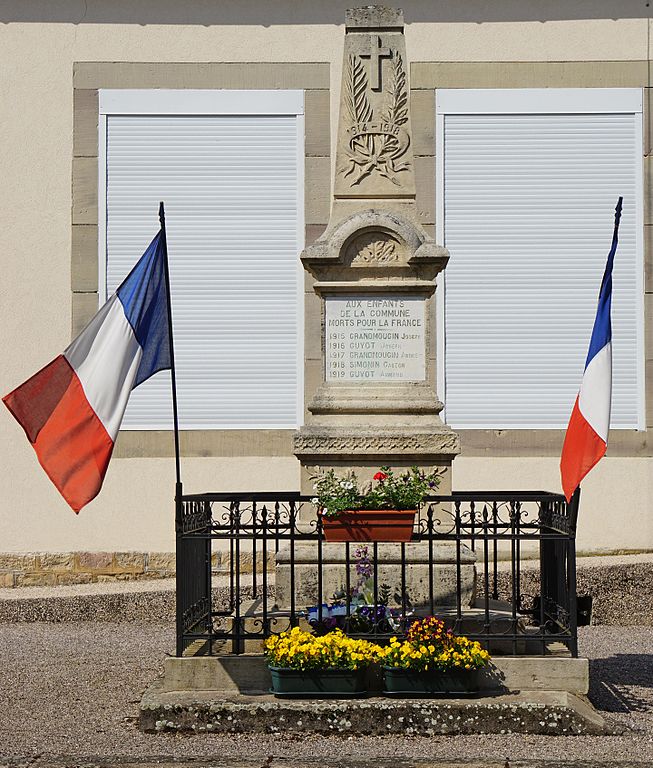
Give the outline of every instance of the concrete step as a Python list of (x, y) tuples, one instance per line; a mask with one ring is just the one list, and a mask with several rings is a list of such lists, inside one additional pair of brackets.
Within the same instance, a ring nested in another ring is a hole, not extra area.
[(243, 733), (281, 733), (298, 737), (315, 734), (345, 737), (364, 735), (403, 735), (424, 736), (470, 734), (535, 734), (555, 736), (570, 735), (602, 735), (615, 732), (584, 698), (565, 691), (533, 691), (473, 698), (404, 699), (375, 697), (361, 699), (317, 700), (277, 699), (270, 695), (226, 696), (216, 691), (162, 692), (160, 680), (146, 691), (141, 702), (139, 723), (142, 731), (158, 733), (171, 732), (238, 734)]

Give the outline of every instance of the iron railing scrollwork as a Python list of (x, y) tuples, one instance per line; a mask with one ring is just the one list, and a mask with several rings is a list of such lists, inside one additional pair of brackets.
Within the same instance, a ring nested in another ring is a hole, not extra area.
[[(547, 493), (517, 491), (457, 493), (429, 498), (418, 511), (410, 543), (350, 543), (336, 545), (325, 540), (321, 521), (309, 498), (287, 493), (183, 495), (177, 502), (177, 655), (182, 655), (199, 641), (206, 653), (260, 650), (260, 642), (270, 635), (300, 624), (325, 632), (337, 625), (355, 636), (382, 639), (403, 634), (416, 615), (440, 615), (454, 631), (479, 640), (494, 653), (577, 653), (575, 533), (578, 510), (578, 493), (569, 504), (561, 495)], [(365, 547), (367, 589), (361, 587), (361, 546)]]

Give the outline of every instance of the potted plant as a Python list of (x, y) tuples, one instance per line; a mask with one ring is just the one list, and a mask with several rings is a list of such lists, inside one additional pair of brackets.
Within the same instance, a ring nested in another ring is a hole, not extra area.
[(338, 477), (332, 468), (314, 480), (315, 497), (311, 500), (318, 508), (325, 537), (329, 541), (409, 541), (412, 536), (415, 515), (418, 507), (426, 497), (437, 489), (440, 479), (438, 471), (427, 473), (416, 467), (397, 475), (388, 467), (383, 467), (374, 475), (372, 483), (360, 490), (355, 472), (351, 471), (344, 477)]
[(340, 697), (363, 695), (367, 689), (366, 677), (368, 666), (378, 660), (379, 647), (367, 641), (350, 638), (337, 629), (320, 637), (296, 627), (289, 631), (274, 635), (265, 640), (264, 647), (272, 679), (272, 691), (277, 696)]
[(399, 608), (390, 607), (391, 587), (383, 582), (376, 590), (373, 575), (373, 565), (370, 558), (368, 545), (362, 544), (357, 547), (352, 555), (355, 565), (356, 583), (351, 586), (348, 594), (343, 584), (333, 595), (330, 602), (317, 606), (308, 607), (306, 613), (308, 621), (316, 633), (320, 634), (338, 628), (346, 632), (363, 633), (375, 631), (380, 632), (399, 631), (401, 624), (401, 612)]
[(478, 671), (489, 663), (489, 653), (477, 642), (462, 636), (454, 636), (451, 631), (445, 631), (443, 622), (434, 617), (427, 618), (413, 622), (404, 641), (400, 641), (395, 637), (391, 638), (389, 645), (381, 649), (380, 655), (384, 673), (385, 692), (391, 694), (433, 695), (438, 694), (467, 694), (479, 691)]

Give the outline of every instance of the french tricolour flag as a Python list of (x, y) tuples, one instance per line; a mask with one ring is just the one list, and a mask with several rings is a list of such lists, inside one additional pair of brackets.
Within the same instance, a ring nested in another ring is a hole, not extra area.
[(610, 419), (612, 383), (611, 305), (613, 264), (618, 242), (618, 232), (622, 206), (621, 196), (616, 207), (613, 238), (599, 294), (598, 306), (581, 386), (570, 419), (563, 447), (560, 466), (563, 492), (569, 502), (582, 480), (603, 456), (606, 451)]
[(101, 488), (131, 390), (160, 370), (171, 368), (165, 234), (163, 227), (126, 279), (80, 334), (62, 354), (4, 398), (3, 401), (23, 428), (44, 470), (72, 509), (77, 512), (97, 495)]

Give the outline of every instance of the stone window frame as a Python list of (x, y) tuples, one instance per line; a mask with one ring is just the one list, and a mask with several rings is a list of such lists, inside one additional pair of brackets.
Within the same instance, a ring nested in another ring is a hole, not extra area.
[[(304, 164), (304, 202), (305, 243), (310, 244), (322, 233), (328, 221), (331, 189), (330, 124), (330, 64), (321, 62), (301, 63), (141, 63), (79, 62), (73, 66), (73, 117), (71, 278), (72, 306), (71, 339), (79, 333), (98, 308), (98, 161), (99, 89), (180, 89), (285, 90), (300, 89), (304, 91), (305, 129)], [(186, 457), (292, 456), (292, 429), (266, 430), (215, 429), (211, 430), (184, 430), (180, 433), (182, 454)], [(169, 430), (126, 430), (119, 433), (114, 452), (116, 457), (170, 457), (174, 451)], [(309, 402), (318, 383), (315, 374), (315, 362), (319, 355), (319, 340), (311, 338), (307, 331), (305, 339), (304, 401)], [(305, 315), (319, 311), (319, 302), (307, 277), (304, 287)]]
[[(653, 197), (652, 193), (653, 161), (651, 146), (653, 140), (650, 77), (653, 61), (631, 61), (531, 62), (411, 62), (411, 101), (418, 213), (419, 220), (431, 235), (435, 237), (436, 193), (435, 146), (435, 97), (437, 88), (600, 88), (642, 88), (644, 93), (643, 107), (644, 133), (643, 163), (644, 167), (644, 263), (645, 413), (646, 431), (614, 430), (610, 436), (609, 457), (653, 457)], [(521, 429), (460, 429), (462, 455), (480, 457), (559, 457), (565, 430)]]

